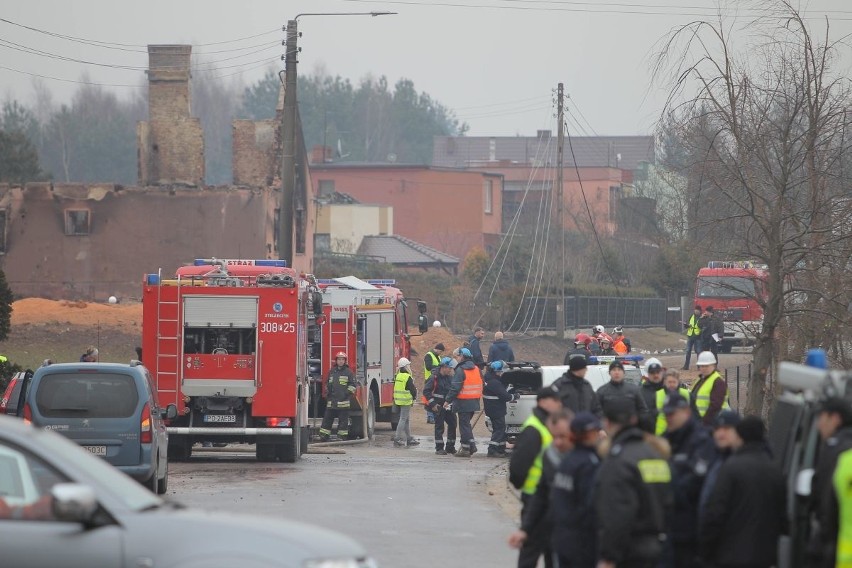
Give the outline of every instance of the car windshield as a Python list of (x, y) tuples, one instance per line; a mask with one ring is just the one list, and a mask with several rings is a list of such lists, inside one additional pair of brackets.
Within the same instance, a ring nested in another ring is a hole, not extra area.
[(33, 434), (34, 438), (43, 450), (48, 462), (62, 470), (63, 463), (73, 463), (77, 467), (85, 470), (87, 479), (74, 479), (72, 481), (86, 483), (92, 480), (95, 491), (103, 489), (129, 509), (137, 511), (157, 507), (163, 504), (162, 500), (130, 477), (121, 472), (101, 458), (94, 456), (60, 435), (51, 432), (35, 430)]
[(698, 285), (697, 296), (701, 298), (753, 298), (755, 295), (755, 283), (753, 279), (743, 277), (721, 276), (701, 276), (698, 280)]
[(41, 415), (48, 418), (80, 417), (85, 418), (126, 418), (134, 415), (139, 399), (137, 389), (133, 377), (123, 374), (101, 373), (56, 373), (44, 375), (40, 384), (36, 396), (36, 405)]

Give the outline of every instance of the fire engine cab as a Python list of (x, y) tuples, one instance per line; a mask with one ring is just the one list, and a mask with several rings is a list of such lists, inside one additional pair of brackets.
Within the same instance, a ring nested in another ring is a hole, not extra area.
[(168, 424), (170, 458), (181, 460), (189, 458), (195, 442), (239, 442), (256, 444), (257, 460), (294, 462), (301, 454), (308, 443), (308, 329), (322, 313), (322, 300), (316, 280), (311, 276), (299, 275), (279, 260), (244, 260), (196, 259), (192, 265), (179, 268), (173, 278), (163, 279), (161, 273), (145, 275), (143, 289), (143, 364), (153, 373), (160, 405), (172, 403), (178, 407), (178, 417)]
[[(410, 338), (407, 311), (408, 303), (394, 280), (362, 280), (353, 276), (318, 281), (323, 305), (322, 325), (314, 327), (310, 340), (312, 415), (318, 417), (324, 412), (326, 389), (324, 378), (333, 364), (335, 354), (341, 351), (346, 352), (348, 364), (355, 374), (358, 385), (351, 414), (349, 432), (352, 437), (373, 437), (375, 422), (390, 422), (395, 426), (396, 419), (393, 413), (393, 384), (396, 373), (396, 363), (400, 357), (410, 357)], [(428, 329), (427, 304), (417, 299), (418, 327), (421, 333)]]

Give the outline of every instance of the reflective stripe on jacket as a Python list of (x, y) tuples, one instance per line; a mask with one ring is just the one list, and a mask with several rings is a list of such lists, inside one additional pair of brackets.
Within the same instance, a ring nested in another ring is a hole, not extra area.
[[(691, 392), (695, 407), (700, 417), (703, 418), (707, 412), (710, 406), (710, 399), (712, 390), (717, 380), (723, 380), (716, 369), (705, 380), (697, 382), (698, 389)], [(726, 392), (724, 401), (722, 406), (722, 410), (730, 410), (730, 406), (728, 398), (728, 393)]]
[(397, 373), (394, 382), (394, 403), (398, 406), (413, 406), (413, 398), (411, 393), (407, 387), (409, 379), (411, 379), (411, 374), (403, 371)]
[(424, 364), (424, 371), (425, 373), (424, 378), (428, 380), (430, 376), (433, 369), (439, 367), (440, 363), (440, 359), (434, 352), (430, 350), (426, 355), (425, 359), (431, 359), (432, 367), (430, 368)]
[(474, 399), (478, 400), (482, 396), (483, 388), (483, 381), (481, 373), (478, 368), (475, 367), (471, 369), (464, 369), (464, 382), (460, 392), (457, 397), (459, 399)]
[[(657, 417), (655, 433), (657, 436), (661, 436), (667, 429), (667, 423), (665, 415), (662, 411), (666, 397), (669, 393), (664, 388), (657, 391), (656, 396), (656, 403)], [(686, 388), (680, 387), (676, 391), (688, 401), (690, 397), (689, 391)]]
[(701, 330), (698, 324), (699, 318), (693, 313), (688, 322), (687, 329), (687, 337), (695, 337), (700, 336)]
[(838, 526), (836, 556), (835, 566), (839, 568), (852, 568), (852, 451), (848, 450), (839, 455), (832, 480), (838, 506)]
[(535, 494), (538, 485), (542, 475), (542, 469), (543, 465), (542, 460), (544, 454), (552, 442), (553, 438), (551, 434), (547, 428), (535, 414), (531, 414), (523, 424), (522, 430), (528, 427), (534, 428), (539, 432), (542, 441), (541, 448), (535, 460), (529, 470), (525, 481), (521, 489), (524, 494), (531, 495)]

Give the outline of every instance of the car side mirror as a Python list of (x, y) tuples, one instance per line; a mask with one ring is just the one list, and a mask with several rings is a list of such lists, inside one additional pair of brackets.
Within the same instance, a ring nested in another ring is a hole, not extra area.
[(418, 316), (418, 329), (421, 334), (427, 332), (429, 328), (428, 319), (426, 315), (422, 314)]
[(51, 493), (53, 500), (52, 507), (55, 518), (60, 521), (90, 524), (98, 508), (98, 503), (94, 490), (87, 485), (72, 483), (61, 483), (53, 486)]
[(812, 481), (815, 473), (815, 469), (804, 469), (797, 474), (795, 488), (796, 495), (802, 497), (809, 497), (812, 492)]
[(171, 420), (176, 419), (178, 415), (177, 408), (175, 404), (168, 404), (164, 412), (164, 416), (167, 420)]

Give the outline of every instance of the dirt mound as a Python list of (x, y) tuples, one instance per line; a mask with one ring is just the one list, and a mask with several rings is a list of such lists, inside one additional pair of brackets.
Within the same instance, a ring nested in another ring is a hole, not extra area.
[(13, 303), (13, 308), (11, 320), (12, 327), (23, 325), (37, 325), (60, 324), (66, 325), (111, 328), (130, 334), (138, 334), (141, 328), (142, 312), (142, 305), (138, 303), (122, 304), (106, 304), (64, 301), (59, 301), (37, 298), (26, 298)]

